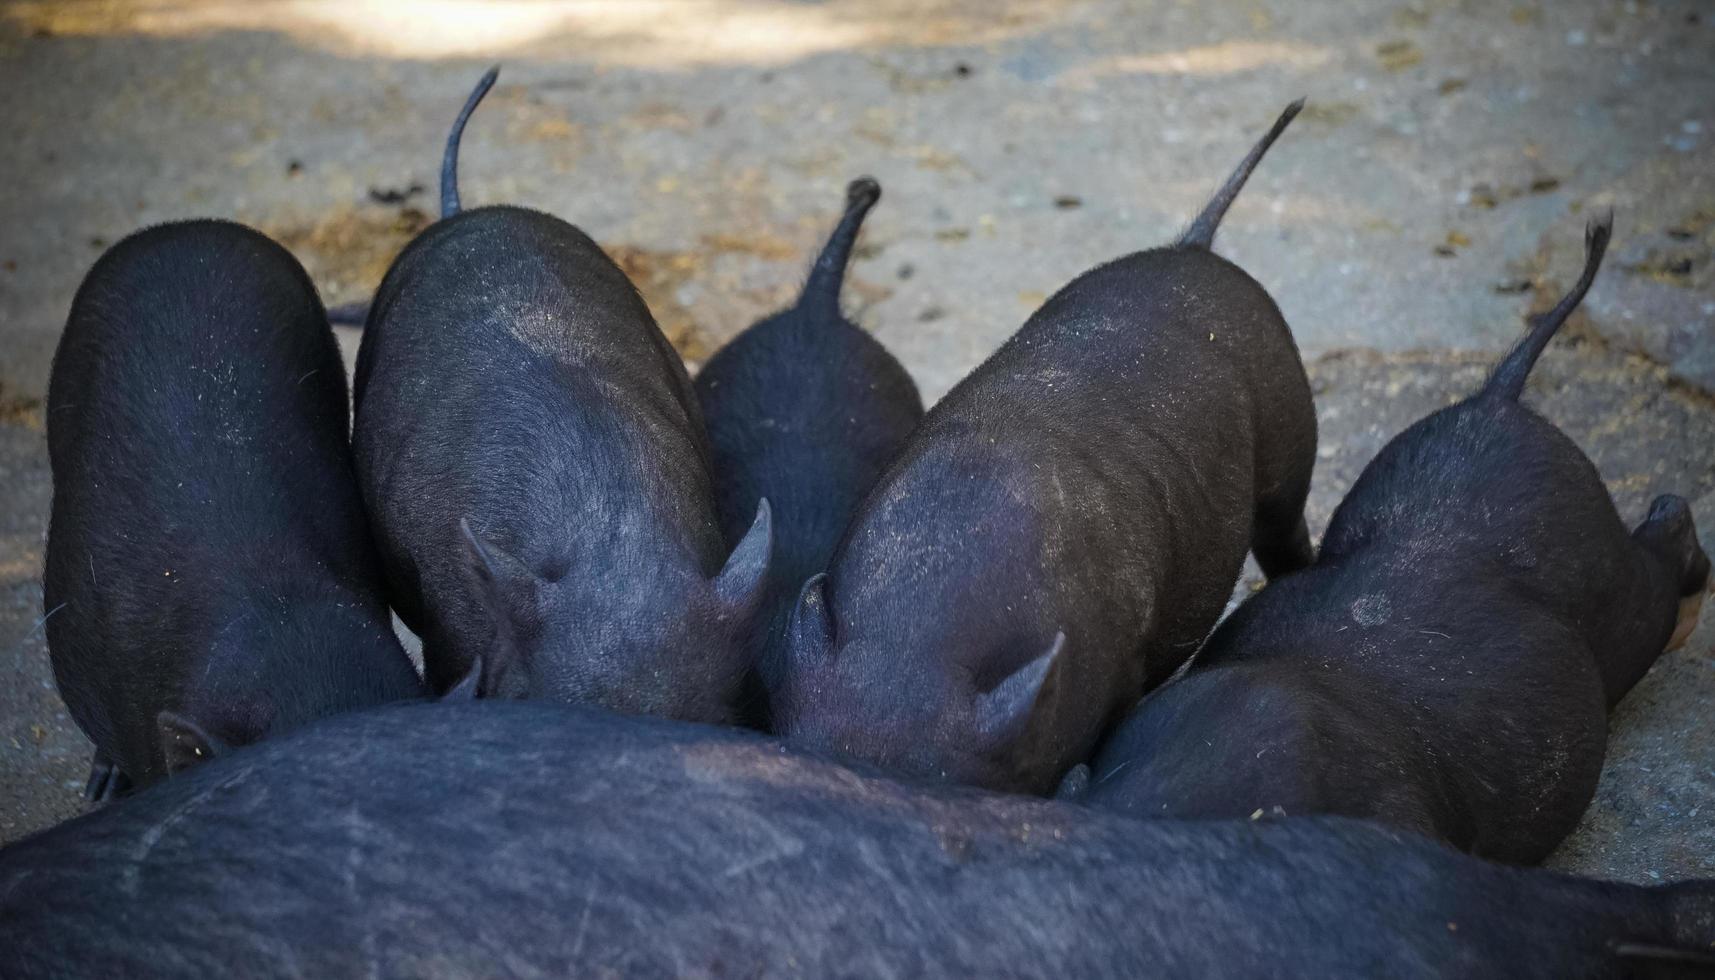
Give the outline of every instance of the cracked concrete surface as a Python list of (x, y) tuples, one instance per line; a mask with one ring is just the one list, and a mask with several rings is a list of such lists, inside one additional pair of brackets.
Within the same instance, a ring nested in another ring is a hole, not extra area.
[[(445, 0), (416, 9), (386, 0), (18, 0), (0, 3), (0, 285), (0, 841), (75, 812), (87, 749), (54, 694), (40, 632), (39, 572), (48, 493), (38, 398), (73, 289), (101, 249), (139, 225), (198, 214), (236, 217), (274, 234), (299, 254), (331, 303), (361, 299), (430, 210), (443, 131), (481, 69), (500, 60), (503, 79), (468, 131), (462, 168), (466, 201), (527, 203), (573, 219), (616, 254), (691, 362), (792, 293), (854, 175), (873, 172), (883, 185), (846, 301), (936, 397), (1004, 339), (1045, 296), (1088, 265), (1171, 237), (1288, 99), (1311, 99), (1234, 208), (1217, 245), (1274, 293), (1312, 363), (1323, 433), (1311, 522), (1323, 526), (1342, 492), (1387, 436), (1474, 386), (1491, 357), (1576, 273), (1586, 215), (1616, 208), (1616, 243), (1583, 312), (1543, 362), (1530, 397), (1592, 455), (1629, 521), (1660, 491), (1696, 497), (1701, 528), (1715, 521), (1715, 14), (1697, 2), (1236, 2), (979, 0), (502, 0)], [(1609, 766), (1590, 816), (1555, 865), (1640, 881), (1714, 873), (1715, 745), (1704, 730), (1715, 689), (1715, 624), (1706, 623), (1686, 649), (1667, 657), (1615, 714)]]

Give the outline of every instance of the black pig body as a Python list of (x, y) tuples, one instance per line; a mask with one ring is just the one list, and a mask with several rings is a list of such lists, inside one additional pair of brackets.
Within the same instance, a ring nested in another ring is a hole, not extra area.
[(358, 359), (355, 441), (360, 477), (400, 615), (422, 639), (430, 684), (442, 691), (479, 662), (485, 696), (540, 696), (701, 720), (727, 718), (745, 667), (744, 641), (762, 592), (770, 548), (767, 505), (728, 562), (714, 510), (703, 421), (682, 363), (625, 275), (584, 232), (550, 215), (512, 206), (458, 212), (453, 163), (462, 122), (493, 78), (491, 72), (461, 115), (449, 143), (443, 195), (449, 214), (408, 245), (377, 291)]
[(1586, 269), (1579, 285), (1533, 328), (1480, 394), (1414, 424), (1384, 448), (1337, 510), (1313, 568), (1271, 584), (1218, 628), (1186, 676), (1146, 698), (1103, 748), (1086, 787), (1075, 773), (1067, 786), (1089, 802), (1151, 816), (1240, 817), (1262, 810), (1367, 817), (1427, 833), (1488, 857), (1527, 862), (1544, 858), (1575, 825), (1594, 791), (1604, 755), (1606, 711), (1637, 681), (1674, 637), (1682, 596), (1700, 597), (1710, 570), (1682, 498), (1659, 497), (1644, 524), (1628, 536), (1594, 467), (1565, 434), (1516, 401), (1532, 362), (1590, 285), (1609, 235), (1606, 224), (1594, 226)]
[(202, 767), (182, 779), (0, 850), (0, 973), (12, 980), (65, 976), (166, 977), (227, 975), (239, 963), (248, 975), (279, 977), (749, 976), (1614, 977), (1646, 961), (1691, 959), (1715, 938), (1715, 887), (1701, 882), (1649, 889), (1491, 865), (1418, 837), (1348, 821), (1142, 822), (1046, 801), (895, 782), (846, 769), (744, 733), (554, 705), (494, 701), (398, 707), (340, 718)]
[(1255, 164), (1296, 112), (1296, 104), (1276, 122), (1179, 244), (1121, 258), (1084, 274), (1050, 298), (1016, 335), (933, 408), (861, 506), (827, 573), (806, 585), (790, 626), (788, 669), (774, 694), (777, 728), (798, 741), (901, 770), (993, 787), (1045, 791), (1144, 690), (1161, 682), (1194, 651), (1222, 609), (1249, 546), (1271, 575), (1302, 566), (1312, 557), (1301, 514), (1314, 460), (1315, 419), (1306, 378), (1289, 330), (1265, 290), (1245, 272), (1208, 250), (1216, 224)]
[(221, 221), (188, 221), (142, 230), (110, 248), (83, 280), (55, 357), (48, 398), (48, 438), (54, 488), (44, 581), (48, 642), (58, 688), (72, 716), (97, 747), (90, 795), (104, 798), (129, 783), (143, 785), (209, 755), (341, 710), (421, 695), (421, 684), (393, 632), (352, 469), (344, 364), (313, 287), (300, 265), (280, 246), (253, 230)]
[(710, 436), (717, 510), (726, 539), (735, 543), (745, 534), (761, 500), (770, 500), (775, 516), (775, 551), (754, 647), (760, 652), (760, 682), (751, 691), (752, 720), (766, 728), (766, 706), (762, 693), (779, 682), (785, 627), (802, 582), (823, 570), (861, 499), (923, 416), (921, 398), (908, 372), (876, 339), (841, 315), (840, 289), (861, 224), (882, 193), (876, 181), (863, 177), (848, 186), (846, 213), (815, 263), (797, 304), (751, 326), (716, 353), (699, 373), (695, 384)]

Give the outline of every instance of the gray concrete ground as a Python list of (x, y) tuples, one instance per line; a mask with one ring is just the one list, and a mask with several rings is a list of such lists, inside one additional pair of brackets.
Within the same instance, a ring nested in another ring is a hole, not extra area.
[[(54, 695), (39, 627), (41, 546), (48, 494), (39, 402), (53, 345), (76, 283), (103, 247), (142, 224), (197, 214), (233, 216), (268, 230), (298, 252), (332, 303), (364, 297), (399, 246), (427, 221), (442, 133), (482, 67), (503, 60), (504, 76), (465, 140), (465, 200), (537, 205), (578, 222), (616, 253), (691, 363), (792, 292), (854, 174), (873, 172), (885, 186), (847, 300), (936, 397), (1010, 333), (1047, 293), (1090, 264), (1170, 237), (1290, 97), (1312, 100), (1236, 206), (1218, 244), (1273, 291), (1311, 361), (1324, 432), (1311, 520), (1319, 528), (1359, 469), (1392, 432), (1471, 388), (1532, 309), (1575, 275), (1585, 216), (1616, 207), (1616, 245), (1584, 312), (1544, 362), (1532, 397), (1592, 454), (1628, 520), (1657, 492), (1711, 495), (1715, 481), (1715, 12), (1696, 2), (1234, 2), (986, 0), (513, 0), (408, 6), (381, 0), (46, 0), (0, 4), (0, 416), (0, 841), (74, 813), (87, 750)], [(1715, 624), (1706, 624), (1686, 650), (1668, 657), (1616, 714), (1610, 763), (1588, 821), (1555, 864), (1638, 881), (1714, 873), (1715, 748), (1704, 724), (1715, 692)], [(1700, 526), (1715, 530), (1715, 495), (1702, 497)]]

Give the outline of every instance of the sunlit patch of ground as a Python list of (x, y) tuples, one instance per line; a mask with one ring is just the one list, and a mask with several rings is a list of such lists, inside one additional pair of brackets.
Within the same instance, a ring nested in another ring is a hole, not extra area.
[(833, 0), (815, 4), (759, 0), (302, 0), (29, 0), (11, 5), (3, 15), (27, 32), (91, 36), (126, 34), (179, 37), (229, 30), (277, 32), (307, 45), (346, 54), (433, 58), (467, 55), (565, 55), (569, 49), (599, 49), (604, 62), (662, 67), (684, 64), (776, 64), (823, 52), (861, 47), (988, 43), (1010, 37), (1078, 5), (1044, 0), (997, 0), (979, 7), (950, 0)]
[(1286, 67), (1300, 69), (1317, 68), (1330, 61), (1334, 55), (1329, 49), (1293, 41), (1233, 40), (1216, 44), (1159, 53), (1116, 56), (1094, 61), (1061, 76), (1056, 83), (1069, 87), (1089, 88), (1115, 76), (1137, 75), (1196, 76), (1229, 74), (1268, 68)]

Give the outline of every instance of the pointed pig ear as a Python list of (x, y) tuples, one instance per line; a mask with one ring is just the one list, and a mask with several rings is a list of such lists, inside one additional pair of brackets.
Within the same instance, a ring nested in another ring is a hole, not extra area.
[(792, 610), (787, 629), (787, 637), (789, 661), (793, 668), (811, 668), (823, 663), (832, 656), (834, 635), (833, 624), (827, 602), (826, 587), (827, 573), (819, 573), (806, 581)]
[(1047, 684), (1066, 643), (1065, 633), (1059, 632), (1048, 650), (1014, 672), (989, 691), (976, 695), (975, 724), (979, 736), (991, 747), (997, 747), (1011, 742), (1022, 734), (1034, 708)]
[(486, 542), (473, 531), (467, 518), (462, 518), (459, 526), (465, 549), (466, 561), (476, 580), (482, 587), (489, 605), (497, 612), (503, 612), (510, 618), (519, 610), (534, 606), (539, 578), (519, 559), (490, 542)]
[[(518, 558), (479, 537), (472, 529), (467, 518), (460, 520), (460, 532), (464, 542), (466, 563), (476, 588), (495, 625), (495, 633), (491, 645), (475, 665), (477, 683), (486, 690), (491, 689), (493, 679), (517, 664), (522, 655), (516, 636), (518, 627), (535, 612), (539, 603), (540, 578)], [(455, 688), (463, 685), (472, 675), (466, 675)]]
[(454, 702), (475, 700), (478, 696), (484, 663), (484, 658), (478, 654), (472, 661), (463, 677), (438, 699), (444, 702)]
[(726, 620), (747, 624), (760, 606), (765, 593), (772, 556), (773, 542), (771, 507), (766, 499), (761, 499), (752, 526), (732, 552), (723, 568), (713, 581), (715, 595)]
[(1088, 791), (1091, 783), (1091, 768), (1088, 764), (1080, 763), (1068, 771), (1062, 779), (1054, 795), (1054, 799), (1072, 802), (1081, 801)]
[(171, 711), (161, 711), (157, 716), (156, 723), (159, 743), (162, 749), (168, 774), (172, 776), (191, 766), (227, 752), (231, 747), (223, 740), (210, 734), (196, 722), (187, 717)]

